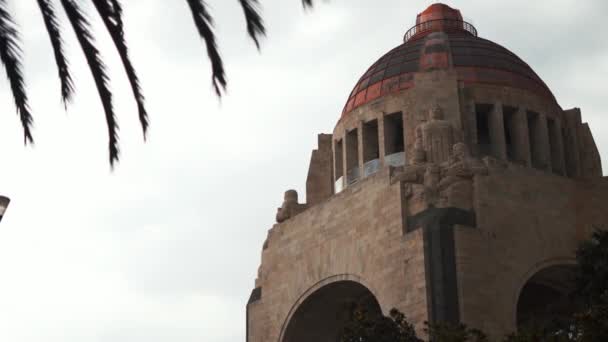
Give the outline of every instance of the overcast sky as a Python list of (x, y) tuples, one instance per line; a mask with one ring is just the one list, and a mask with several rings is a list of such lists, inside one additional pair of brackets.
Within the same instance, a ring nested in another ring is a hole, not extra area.
[[(105, 36), (101, 35), (102, 49), (112, 71), (112, 84), (121, 131), (122, 160), (111, 173), (107, 160), (107, 134), (103, 111), (81, 53), (71, 32), (67, 36), (78, 96), (65, 113), (60, 102), (59, 85), (48, 39), (34, 0), (11, 1), (23, 32), (27, 83), (35, 118), (36, 146), (24, 148), (21, 129), (6, 81), (0, 81), (0, 193), (13, 199), (0, 226), (0, 341), (23, 342), (143, 342), (244, 341), (245, 305), (253, 285), (266, 232), (271, 227), (284, 190), (295, 187), (302, 195), (311, 151), (316, 145), (317, 133), (330, 133), (357, 78), (382, 54), (399, 44), (403, 35), (430, 1), (398, 0), (336, 0), (318, 5), (313, 12), (303, 12), (299, 0), (262, 0), (269, 33), (260, 55), (247, 38), (237, 1), (208, 0), (217, 21), (217, 31), (229, 78), (229, 93), (219, 102), (210, 86), (209, 64), (184, 0), (134, 0), (124, 1), (127, 38), (146, 94), (151, 123), (149, 142), (142, 143), (135, 105), (118, 61)], [(608, 4), (605, 0), (517, 1), (458, 0), (448, 3), (461, 10), (465, 18), (475, 24), (481, 36), (505, 46), (529, 63), (552, 90), (563, 108), (580, 107), (596, 139), (604, 165), (608, 165), (608, 114), (606, 108), (608, 69), (608, 43), (603, 34), (608, 16)]]

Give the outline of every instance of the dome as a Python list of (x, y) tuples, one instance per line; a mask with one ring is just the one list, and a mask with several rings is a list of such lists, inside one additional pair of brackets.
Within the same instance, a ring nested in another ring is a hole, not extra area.
[(489, 40), (478, 37), (476, 29), (470, 24), (462, 20), (460, 11), (443, 4), (433, 4), (417, 16), (416, 24), (404, 35), (404, 43), (388, 52), (372, 65), (361, 77), (353, 89), (343, 110), (342, 118), (354, 109), (380, 97), (414, 87), (414, 73), (442, 69), (454, 70), (457, 74), (458, 80), (466, 84), (485, 84), (517, 88), (532, 92), (555, 102), (553, 95), (541, 78), (519, 57), (507, 49)]

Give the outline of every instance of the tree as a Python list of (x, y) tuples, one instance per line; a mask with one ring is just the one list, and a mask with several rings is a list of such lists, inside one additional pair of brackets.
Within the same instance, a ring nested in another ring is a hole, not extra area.
[[(37, 0), (51, 43), (61, 85), (61, 99), (66, 107), (70, 103), (75, 91), (69, 65), (64, 52), (63, 35), (58, 19), (56, 10), (58, 1), (65, 12), (86, 59), (95, 82), (104, 111), (108, 129), (109, 141), (109, 162), (112, 167), (119, 159), (118, 128), (115, 117), (109, 85), (110, 80), (102, 57), (96, 45), (95, 35), (92, 31), (84, 6), (85, 0)], [(23, 75), (22, 56), (17, 26), (8, 8), (9, 0), (0, 0), (0, 59), (5, 69), (17, 112), (23, 128), (25, 145), (34, 141), (31, 131), (33, 121)], [(94, 6), (94, 10), (100, 17), (117, 50), (132, 88), (133, 95), (137, 103), (139, 119), (145, 140), (149, 121), (142, 89), (134, 66), (129, 57), (124, 31), (122, 6), (120, 0), (90, 0)], [(222, 58), (219, 52), (213, 28), (214, 22), (204, 0), (185, 0), (191, 12), (195, 26), (206, 47), (212, 70), (212, 84), (217, 96), (221, 96), (227, 85), (227, 80)], [(258, 0), (238, 0), (241, 6), (246, 20), (247, 32), (257, 47), (260, 48), (259, 40), (266, 32), (263, 20), (258, 9)], [(312, 7), (314, 0), (301, 0), (304, 7)]]
[(429, 340), (433, 341), (450, 342), (489, 342), (488, 337), (481, 330), (469, 328), (465, 324), (433, 323), (433, 324), (426, 322), (427, 328), (426, 326), (425, 331), (429, 337)]
[(413, 325), (407, 321), (405, 315), (395, 309), (391, 310), (388, 317), (382, 315), (378, 317), (372, 316), (363, 308), (357, 306), (352, 310), (350, 320), (344, 328), (342, 334), (341, 342), (423, 342), (416, 335)]
[(592, 235), (591, 239), (582, 243), (577, 252), (577, 263), (578, 267), (576, 296), (585, 304), (586, 309), (575, 315), (573, 324), (576, 328), (579, 338), (577, 341), (585, 342), (592, 341), (608, 341), (608, 230), (597, 227)]

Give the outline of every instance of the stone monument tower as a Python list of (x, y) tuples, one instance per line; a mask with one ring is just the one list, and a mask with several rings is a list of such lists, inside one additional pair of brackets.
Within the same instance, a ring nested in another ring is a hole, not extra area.
[[(460, 11), (441, 4), (433, 4), (417, 16), (416, 25), (405, 34), (404, 43), (385, 54), (364, 73), (352, 91), (332, 134), (319, 134), (319, 146), (312, 153), (306, 187), (306, 203), (298, 203), (297, 192), (289, 190), (263, 246), (257, 278), (247, 306), (247, 342), (336, 342), (353, 304), (363, 305), (376, 315), (397, 307), (421, 330), (424, 321), (463, 322), (498, 337), (515, 330), (532, 319), (546, 319), (570, 313), (568, 294), (572, 287), (572, 267), (578, 242), (589, 236), (594, 227), (608, 224), (608, 177), (603, 177), (599, 154), (588, 125), (582, 122), (580, 109), (562, 109), (548, 87), (526, 63), (504, 47), (478, 36), (475, 28), (463, 20)], [(547, 312), (547, 303), (560, 304)]]

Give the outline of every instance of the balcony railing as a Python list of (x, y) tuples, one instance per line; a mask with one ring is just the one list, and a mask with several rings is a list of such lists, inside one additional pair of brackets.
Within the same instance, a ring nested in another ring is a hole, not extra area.
[(399, 152), (388, 155), (385, 156), (385, 164), (390, 166), (397, 167), (405, 165), (405, 152)]
[(420, 23), (411, 28), (405, 33), (404, 38), (404, 42), (406, 42), (418, 35), (426, 32), (441, 31), (451, 32), (458, 31), (464, 31), (469, 33), (473, 35), (473, 36), (477, 36), (477, 31), (475, 27), (471, 24), (467, 22), (461, 20), (451, 19), (439, 19), (435, 20), (431, 20)]
[(374, 159), (369, 161), (364, 164), (364, 177), (367, 177), (375, 173), (379, 170), (380, 166), (380, 160), (378, 159)]
[(356, 182), (360, 179), (360, 170), (358, 166), (347, 171), (346, 180), (346, 182), (347, 186), (352, 184)]

